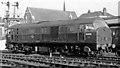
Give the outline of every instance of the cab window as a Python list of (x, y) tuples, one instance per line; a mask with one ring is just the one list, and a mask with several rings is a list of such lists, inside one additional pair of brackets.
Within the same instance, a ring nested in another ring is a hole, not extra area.
[(85, 27), (85, 31), (90, 32), (88, 31), (93, 31), (94, 29), (93, 25), (91, 24), (86, 24)]
[(79, 29), (80, 32), (83, 32), (85, 29), (85, 25), (84, 24), (80, 24)]

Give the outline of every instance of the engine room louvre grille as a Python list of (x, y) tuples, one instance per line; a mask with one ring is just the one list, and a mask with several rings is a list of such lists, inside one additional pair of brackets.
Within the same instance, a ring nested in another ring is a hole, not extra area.
[(34, 38), (34, 35), (29, 36), (32, 38)]
[(58, 38), (58, 33), (59, 27), (57, 26), (52, 27), (50, 29), (50, 33), (52, 38)]
[(59, 26), (59, 32), (60, 34), (68, 32), (67, 31), (67, 26)]
[(75, 25), (71, 25), (73, 26), (68, 26), (68, 32), (77, 32), (77, 26)]
[(49, 28), (45, 27), (42, 27), (41, 29), (41, 33), (44, 34), (49, 34), (50, 33)]

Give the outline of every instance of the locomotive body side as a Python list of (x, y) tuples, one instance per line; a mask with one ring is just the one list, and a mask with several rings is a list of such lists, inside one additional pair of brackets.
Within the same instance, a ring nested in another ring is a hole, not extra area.
[[(71, 20), (57, 21), (53, 21), (41, 23), (27, 24), (18, 25), (14, 27), (11, 27), (12, 30), (11, 31), (12, 34), (9, 34), (11, 39), (13, 38), (13, 40), (8, 41), (10, 42), (6, 42), (6, 43), (8, 47), (12, 45), (13, 46), (12, 50), (17, 51), (21, 50), (25, 52), (29, 52), (33, 51), (40, 52), (38, 51), (55, 52), (67, 53), (71, 52), (75, 54), (76, 53), (86, 51), (88, 52), (93, 51), (98, 51), (98, 49), (104, 45), (107, 45), (105, 46), (106, 48), (108, 44), (111, 44), (111, 31), (104, 21), (100, 19), (94, 19), (90, 18), (92, 19), (79, 19)], [(102, 41), (101, 39), (102, 37)]]

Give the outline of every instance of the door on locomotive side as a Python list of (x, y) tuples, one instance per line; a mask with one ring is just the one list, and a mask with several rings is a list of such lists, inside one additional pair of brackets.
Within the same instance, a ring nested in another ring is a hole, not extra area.
[(41, 27), (41, 34), (42, 32), (41, 37), (43, 42), (50, 41), (50, 27)]
[(78, 25), (74, 24), (70, 25), (68, 25), (67, 28), (67, 36), (68, 42), (76, 42), (77, 40), (78, 28), (77, 30)]
[(59, 33), (58, 29), (59, 31), (59, 26), (53, 26), (51, 27), (50, 28), (50, 34), (52, 41), (57, 41), (58, 39), (58, 31)]
[(79, 35), (78, 39), (80, 42), (84, 42), (85, 38), (84, 35), (85, 25), (84, 24), (80, 24), (79, 27)]
[(60, 26), (59, 27), (59, 40), (65, 42), (67, 39), (67, 26), (63, 25), (62, 25)]
[(96, 44), (95, 46), (96, 42), (96, 33), (94, 28), (93, 23), (85, 23), (83, 24), (84, 23), (80, 24), (79, 29), (79, 40), (84, 46), (82, 47), (86, 47), (90, 50), (88, 51), (92, 50), (95, 50), (96, 48)]

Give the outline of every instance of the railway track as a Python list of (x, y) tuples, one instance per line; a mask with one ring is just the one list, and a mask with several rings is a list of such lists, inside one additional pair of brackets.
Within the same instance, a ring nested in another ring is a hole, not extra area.
[(0, 58), (0, 68), (2, 66), (11, 67), (15, 66), (15, 63), (7, 60), (5, 59)]
[(8, 63), (8, 61), (10, 62), (14, 63), (15, 62), (22, 64), (30, 65), (39, 66), (47, 67), (54, 66), (60, 66), (75, 67), (106, 67), (104, 68), (108, 67), (108, 68), (112, 67), (116, 67), (120, 68), (120, 57), (98, 57), (94, 58), (96, 57), (92, 58), (94, 57), (80, 58), (74, 58), (66, 57), (62, 58), (58, 56), (57, 57), (55, 56), (51, 57), (47, 55), (48, 56), (44, 55), (35, 55), (37, 54), (32, 55), (16, 54), (2, 53), (0, 54), (1, 58), (0, 58), (2, 61), (6, 60), (7, 62), (5, 63)]

